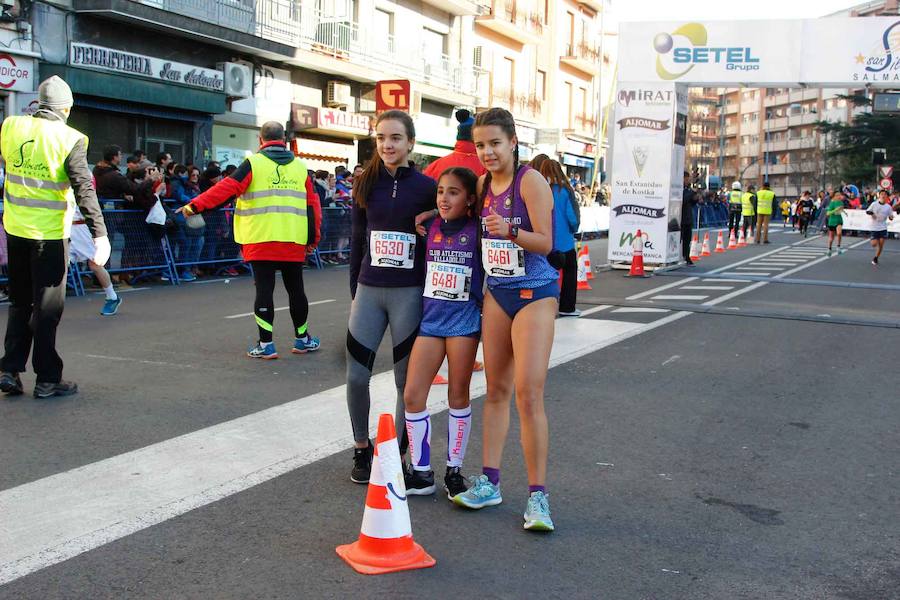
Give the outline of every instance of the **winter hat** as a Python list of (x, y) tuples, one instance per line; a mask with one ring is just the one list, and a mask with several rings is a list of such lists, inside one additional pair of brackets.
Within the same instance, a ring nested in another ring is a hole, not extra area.
[(459, 123), (458, 129), (457, 140), (464, 141), (472, 141), (472, 128), (474, 124), (474, 119), (469, 110), (461, 109), (456, 111), (455, 115), (456, 119)]
[(55, 75), (41, 82), (38, 89), (39, 98), (38, 99), (39, 105), (52, 109), (58, 109), (71, 108), (74, 102), (72, 92), (69, 86), (63, 79)]

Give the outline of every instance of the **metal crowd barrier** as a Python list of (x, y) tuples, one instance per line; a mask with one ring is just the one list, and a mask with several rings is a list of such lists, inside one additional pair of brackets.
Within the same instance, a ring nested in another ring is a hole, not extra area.
[[(188, 227), (183, 216), (176, 214), (172, 214), (175, 225), (174, 229), (167, 233), (175, 274), (180, 282), (186, 269), (198, 266), (216, 266), (217, 274), (228, 268), (249, 268), (243, 262), (240, 245), (235, 242), (233, 236), (233, 207), (229, 207), (203, 212), (205, 226), (198, 229)], [(174, 201), (168, 199), (163, 201), (172, 212), (180, 205)]]
[(351, 223), (351, 209), (347, 207), (323, 207), (323, 212), (320, 243), (312, 258), (317, 268), (323, 268), (323, 264), (329, 256), (339, 260), (344, 258), (349, 260)]

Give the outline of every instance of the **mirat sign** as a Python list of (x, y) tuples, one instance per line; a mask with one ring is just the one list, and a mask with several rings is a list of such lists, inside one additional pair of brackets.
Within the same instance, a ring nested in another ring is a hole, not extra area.
[(762, 85), (844, 87), (862, 84), (887, 87), (900, 87), (900, 17), (825, 18), (796, 20), (621, 23), (620, 27), (618, 80), (622, 82), (674, 82), (715, 86), (738, 83), (750, 86)]

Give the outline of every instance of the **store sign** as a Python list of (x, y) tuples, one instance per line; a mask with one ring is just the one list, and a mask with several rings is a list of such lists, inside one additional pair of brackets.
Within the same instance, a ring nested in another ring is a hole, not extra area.
[(12, 91), (18, 91), (29, 92), (34, 91), (34, 59), (19, 56), (17, 57), (7, 53), (0, 53), (0, 89)]
[(16, 95), (16, 110), (17, 114), (27, 116), (33, 116), (38, 108), (38, 94), (35, 92), (21, 92)]
[(375, 92), (376, 100), (376, 112), (380, 113), (389, 110), (400, 110), (409, 112), (412, 98), (411, 89), (411, 84), (409, 80), (385, 80), (376, 82), (376, 88)]
[(222, 71), (195, 66), (98, 46), (72, 42), (70, 50), (70, 65), (74, 66), (142, 77), (168, 83), (173, 83), (216, 92), (224, 92), (224, 81)]
[(294, 132), (316, 129), (339, 132), (362, 136), (367, 136), (371, 133), (370, 124), (370, 117), (365, 115), (323, 107), (317, 107), (295, 104), (291, 104), (291, 119)]
[(536, 143), (537, 137), (537, 131), (535, 128), (516, 123), (516, 133), (519, 142), (524, 144), (533, 145)]

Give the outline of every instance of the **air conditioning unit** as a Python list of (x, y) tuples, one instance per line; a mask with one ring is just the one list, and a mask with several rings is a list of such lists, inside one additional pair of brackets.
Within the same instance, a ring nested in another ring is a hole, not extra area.
[(245, 64), (228, 62), (217, 64), (217, 68), (223, 71), (224, 75), (224, 89), (226, 96), (234, 98), (251, 98), (253, 95), (253, 72), (250, 66)]
[(328, 107), (341, 108), (349, 106), (352, 102), (352, 96), (350, 84), (340, 81), (332, 80), (327, 82), (326, 97), (326, 104)]

